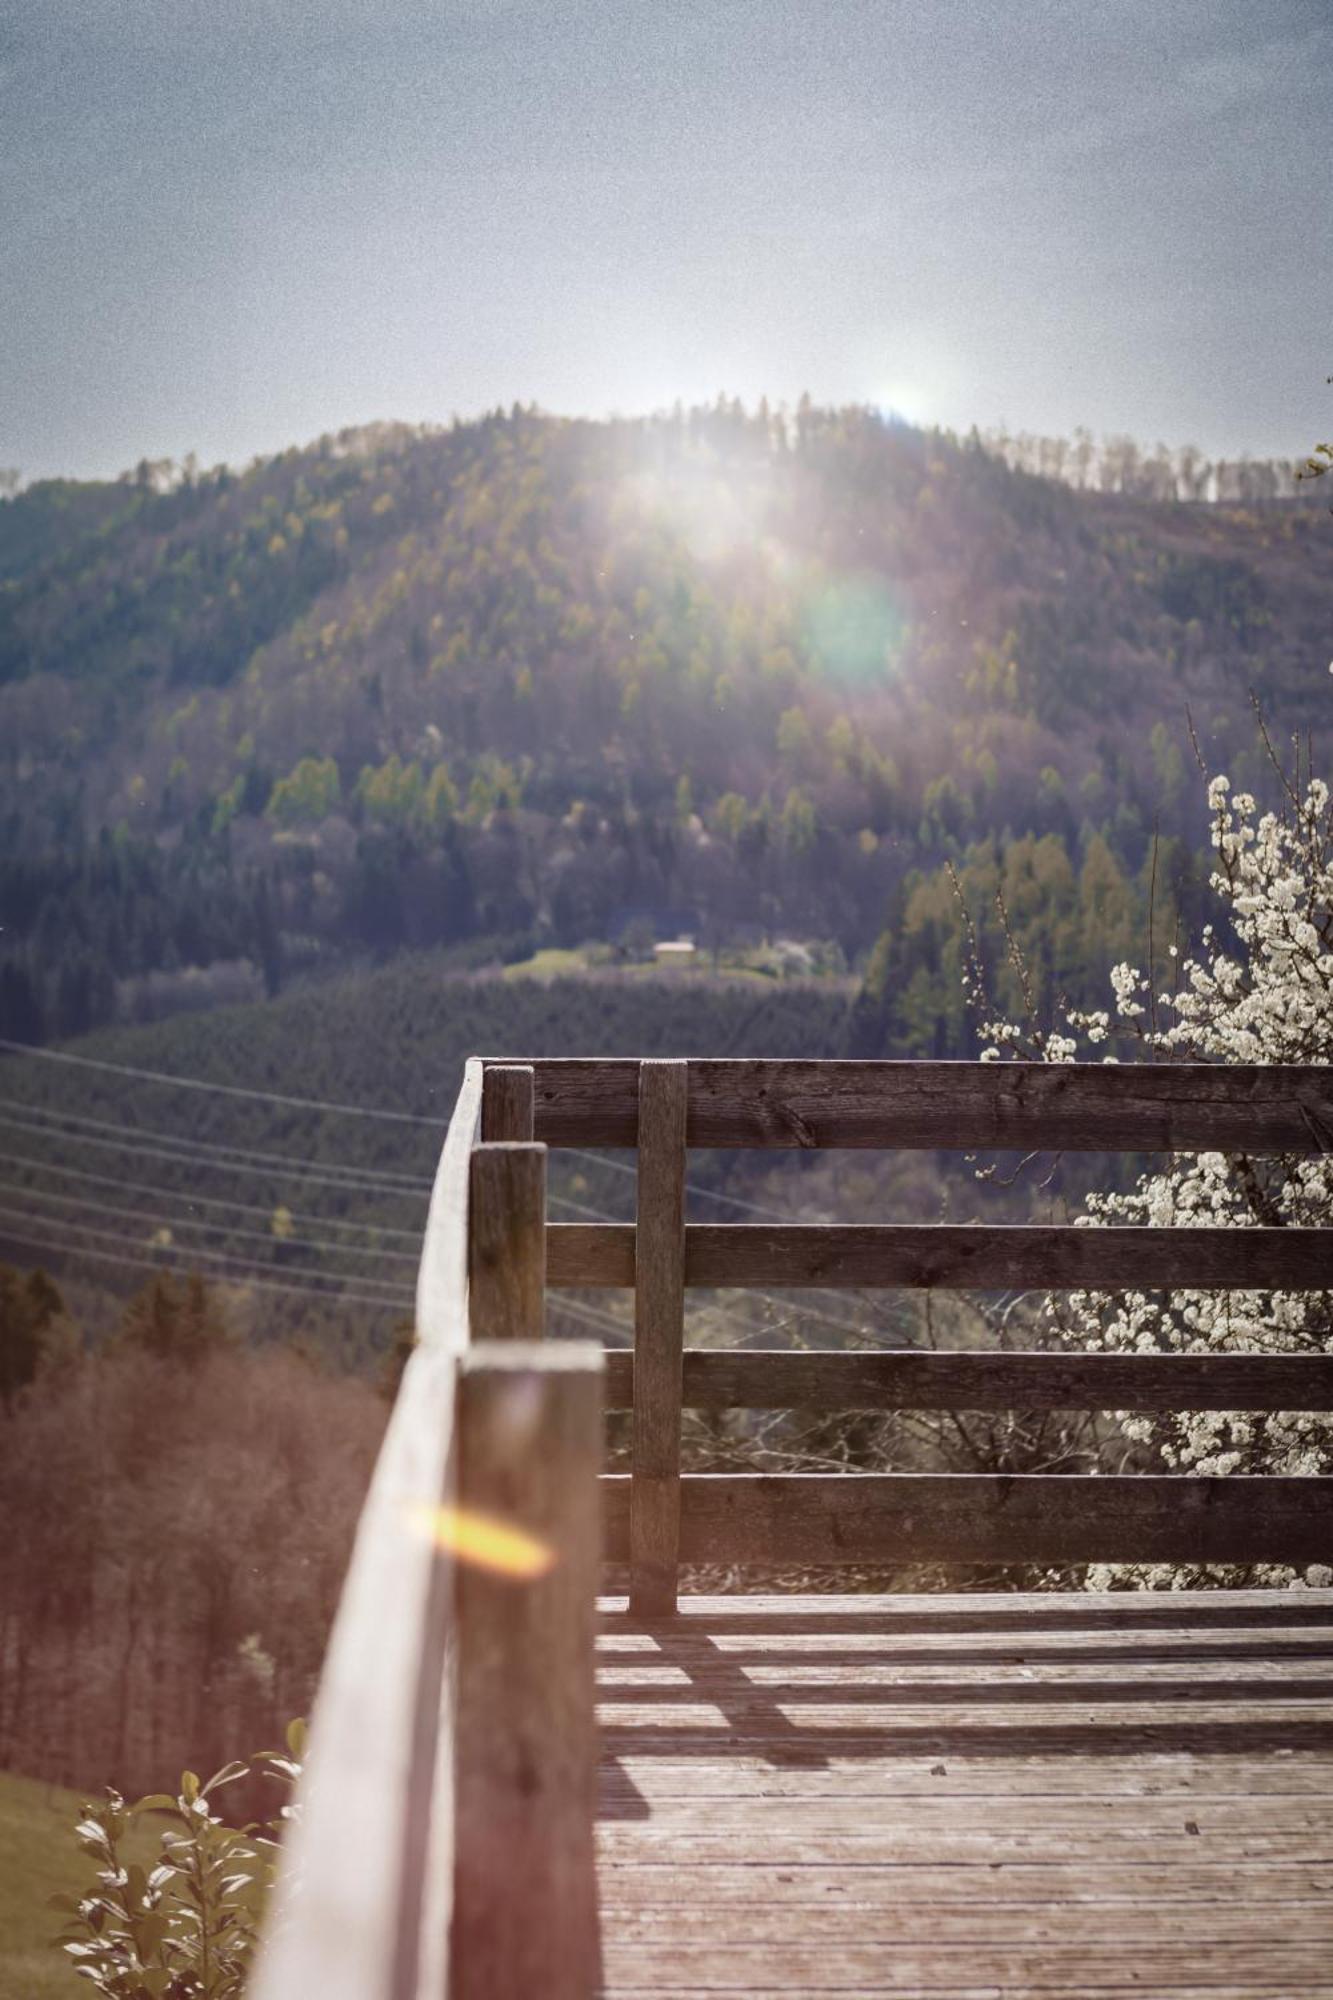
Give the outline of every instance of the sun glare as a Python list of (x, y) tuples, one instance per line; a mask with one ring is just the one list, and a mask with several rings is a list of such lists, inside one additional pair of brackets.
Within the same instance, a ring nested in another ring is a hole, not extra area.
[(413, 1508), (411, 1518), (415, 1528), (429, 1537), (438, 1549), (452, 1555), (462, 1563), (520, 1581), (534, 1581), (548, 1573), (555, 1563), (555, 1551), (546, 1543), (497, 1516), (453, 1506)]

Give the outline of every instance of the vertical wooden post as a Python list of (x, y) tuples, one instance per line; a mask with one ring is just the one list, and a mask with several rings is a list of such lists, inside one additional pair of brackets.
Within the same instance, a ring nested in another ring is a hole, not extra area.
[(680, 1495), (679, 1478), (683, 1348), (687, 1065), (684, 1061), (643, 1061), (639, 1074), (638, 1175), (630, 1549), (630, 1610), (646, 1618), (673, 1613), (676, 1608)]
[(498, 1064), (487, 1067), (484, 1073), (481, 1134), (483, 1142), (532, 1142), (534, 1135), (535, 1099), (534, 1072), (531, 1066)]
[(602, 1453), (603, 1355), (593, 1343), (498, 1344), (469, 1350), (459, 1362), (459, 1532), (456, 1594), (458, 1643), (455, 1896), (451, 1940), (450, 2000), (592, 2000), (600, 1985), (593, 1841), (597, 1753), (594, 1696), (594, 1644), (601, 1533), (597, 1477)]
[(471, 1339), (537, 1339), (544, 1331), (546, 1181), (546, 1147), (537, 1144), (504, 1142), (478, 1145), (471, 1153), (469, 1191), (469, 1325)]

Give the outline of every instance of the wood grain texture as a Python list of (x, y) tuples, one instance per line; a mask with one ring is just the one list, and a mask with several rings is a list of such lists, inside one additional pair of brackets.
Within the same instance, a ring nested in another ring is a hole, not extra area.
[[(702, 1409), (752, 1408), (824, 1411), (864, 1409), (1047, 1410), (1059, 1409), (1168, 1411), (1196, 1409), (1322, 1411), (1333, 1409), (1333, 1355), (1164, 1354), (1160, 1355), (1044, 1352), (849, 1352), (686, 1349), (683, 1356), (683, 1406)], [(607, 1353), (607, 1408), (628, 1409), (632, 1404), (635, 1357), (629, 1350)]]
[(595, 1479), (601, 1451), (601, 1350), (585, 1343), (477, 1344), (462, 1358), (459, 1385), (459, 1499), (464, 1523), (489, 1525), (518, 1540), (512, 1563), (504, 1546), (460, 1562), (456, 1594), (457, 1693), (456, 1866), (449, 1991), (452, 2000), (527, 2000), (537, 1992), (557, 2000), (591, 2000), (598, 1987), (598, 1941), (592, 1837), (597, 1749), (594, 1716), (595, 1593), (601, 1545)]
[(638, 1132), (637, 1221), (635, 1232), (635, 1352), (638, 1362), (634, 1378), (630, 1523), (631, 1601), (639, 1615), (660, 1615), (675, 1609), (679, 1523), (681, 1387), (684, 1311), (686, 1064), (680, 1061), (645, 1061), (640, 1068)]
[[(1077, 2000), (1139, 1992), (1158, 2000), (1310, 2000), (1333, 1989), (1333, 1726), (1329, 1704), (1297, 1689), (1281, 1651), (1284, 1615), (1321, 1651), (1323, 1684), (1333, 1675), (1333, 1593), (1312, 1592), (872, 1597), (685, 1597), (676, 1618), (647, 1624), (607, 1601), (598, 1664), (604, 1715), (599, 1864), (607, 2000), (689, 2000), (692, 1995), (919, 1995), (921, 2000)], [(1241, 1687), (1226, 1647), (1240, 1639), (1258, 1648)], [(969, 1666), (973, 1650), (1001, 1639), (994, 1622), (1013, 1632), (1002, 1655)], [(1070, 1635), (1092, 1646), (1071, 1698)], [(1172, 1631), (1172, 1661), (1162, 1659), (1163, 1630)], [(1177, 1689), (1213, 1690), (1182, 1703)], [(865, 1717), (857, 1734), (838, 1718)]]
[[(700, 1147), (854, 1147), (1172, 1151), (1316, 1152), (1333, 1145), (1333, 1074), (1328, 1067), (1154, 1064), (1077, 1064), (700, 1060), (689, 1063), (688, 1144)], [(552, 1145), (633, 1147), (637, 1140), (637, 1063), (621, 1058), (534, 1061), (537, 1137)]]
[(469, 1316), (473, 1340), (536, 1339), (544, 1332), (545, 1284), (546, 1149), (543, 1145), (506, 1142), (476, 1145), (470, 1160), (469, 1229), (470, 1251)]
[(467, 1342), (469, 1158), (479, 1135), (484, 1072), (479, 1058), (466, 1062), (463, 1084), (448, 1126), (434, 1182), (418, 1276), (416, 1304), (416, 1339), (422, 1345), (459, 1351)]
[(531, 1142), (534, 1138), (534, 1079), (531, 1065), (490, 1065), (484, 1069), (481, 1137), (484, 1142)]
[[(955, 1562), (999, 1563), (1172, 1562), (1182, 1563), (1285, 1562), (1301, 1565), (1327, 1561), (1333, 1546), (1333, 1480), (1317, 1478), (849, 1474), (845, 1475), (687, 1475), (681, 1482), (681, 1561), (792, 1564)], [(625, 1559), (628, 1476), (603, 1477), (607, 1551), (611, 1560)]]
[(278, 1895), (282, 1921), (268, 1925), (251, 1989), (256, 2000), (292, 2000), (293, 1995), (318, 1994), (322, 2000), (415, 2000), (423, 1924), (448, 1925), (452, 1882), (434, 1864), (451, 1849), (453, 1694), (445, 1669), (453, 1568), (431, 1532), (440, 1509), (452, 1501), (456, 1356), (442, 1346), (419, 1347), (409, 1358), (361, 1518), (315, 1701), (309, 1747), (298, 1795), (301, 1810), (285, 1842)]
[[(1079, 1227), (1003, 1225), (691, 1225), (685, 1231), (686, 1287), (838, 1288), (1069, 1289), (1333, 1289), (1333, 1229)], [(628, 1287), (634, 1284), (635, 1249), (633, 1224), (554, 1224), (548, 1231), (549, 1282), (556, 1287)]]

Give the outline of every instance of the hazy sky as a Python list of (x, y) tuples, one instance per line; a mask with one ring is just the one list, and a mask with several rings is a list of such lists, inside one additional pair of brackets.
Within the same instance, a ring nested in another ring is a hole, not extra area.
[(107, 474), (146, 454), (235, 460), (371, 417), (440, 420), (518, 399), (561, 412), (635, 411), (718, 394), (881, 402), (923, 421), (1119, 431), (1230, 453), (1298, 451), (1333, 428), (1333, 0), (599, 0), (0, 0), (0, 465)]

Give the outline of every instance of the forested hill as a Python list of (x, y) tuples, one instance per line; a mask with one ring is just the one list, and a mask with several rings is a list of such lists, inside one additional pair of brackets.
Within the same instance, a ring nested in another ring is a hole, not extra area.
[[(0, 506), (0, 1034), (38, 1040), (193, 1002), (274, 991), (308, 968), (499, 935), (566, 944), (682, 924), (715, 944), (752, 930), (834, 941), (852, 958), (889, 927), (908, 984), (913, 946), (938, 965), (942, 862), (953, 858), (984, 888), (1003, 866), (1063, 911), (1049, 976), (1079, 987), (1141, 919), (1143, 870), (1155, 826), (1168, 842), (1164, 889), (1188, 906), (1202, 829), (1184, 716), (1238, 783), (1261, 774), (1247, 690), (1257, 690), (1275, 735), (1329, 722), (1333, 585), (1327, 512), (1303, 501), (1185, 502), (1080, 490), (1020, 471), (978, 443), (910, 430), (861, 409), (776, 416), (725, 404), (667, 418), (593, 424), (521, 411), (425, 433), (388, 425), (326, 439), (239, 472), (143, 467), (120, 483), (41, 482)], [(874, 1033), (938, 1037), (938, 1008), (925, 996), (921, 1024), (882, 1021)]]

